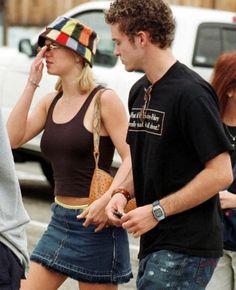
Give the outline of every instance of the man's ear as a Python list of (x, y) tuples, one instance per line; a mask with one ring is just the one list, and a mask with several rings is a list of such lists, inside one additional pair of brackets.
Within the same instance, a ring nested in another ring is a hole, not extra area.
[(137, 34), (137, 43), (141, 46), (145, 46), (149, 40), (149, 36), (147, 32), (143, 31), (139, 31)]

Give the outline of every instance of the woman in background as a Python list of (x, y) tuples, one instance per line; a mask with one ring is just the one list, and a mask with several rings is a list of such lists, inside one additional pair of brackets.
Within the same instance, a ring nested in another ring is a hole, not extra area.
[[(212, 84), (218, 96), (221, 116), (225, 132), (234, 149), (234, 150), (231, 154), (231, 158), (233, 169), (235, 172), (236, 161), (236, 52), (228, 52), (220, 55), (216, 62), (213, 73)], [(218, 263), (213, 275), (207, 287), (207, 290), (232, 290), (236, 289), (236, 232), (231, 236), (235, 238), (234, 242), (229, 240), (224, 240), (224, 252)], [(226, 190), (220, 192), (220, 200), (222, 210), (229, 209), (236, 209), (236, 178), (235, 178), (230, 187)], [(230, 218), (236, 218), (235, 214)], [(223, 236), (227, 239), (227, 234)], [(236, 176), (234, 171), (234, 178)], [(226, 223), (225, 226), (225, 231), (226, 229)]]

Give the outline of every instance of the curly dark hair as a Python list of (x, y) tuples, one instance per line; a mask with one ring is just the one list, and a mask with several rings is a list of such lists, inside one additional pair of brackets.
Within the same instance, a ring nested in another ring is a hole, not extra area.
[(110, 8), (105, 12), (105, 22), (111, 25), (118, 24), (120, 31), (128, 36), (131, 41), (133, 41), (136, 34), (140, 31), (145, 31), (149, 33), (151, 42), (159, 44), (160, 48), (166, 48), (170, 46), (174, 38), (175, 28), (175, 21), (172, 12), (170, 8), (166, 3), (161, 0), (116, 0), (110, 4)]

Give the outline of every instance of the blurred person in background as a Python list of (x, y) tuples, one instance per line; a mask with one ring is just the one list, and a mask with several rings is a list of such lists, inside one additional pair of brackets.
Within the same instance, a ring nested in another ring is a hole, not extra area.
[[(38, 44), (41, 49), (32, 64), (28, 81), (20, 98), (10, 115), (7, 125), (12, 148), (17, 148), (43, 131), (41, 142), (42, 151), (51, 163), (53, 168), (55, 185), (55, 201), (52, 205), (52, 218), (47, 229), (33, 251), (30, 258), (31, 262), (27, 279), (22, 285), (21, 290), (51, 290), (58, 289), (63, 282), (69, 277), (79, 281), (79, 290), (116, 290), (119, 284), (128, 282), (132, 276), (129, 253), (127, 231), (121, 228), (106, 225), (108, 220), (104, 210), (110, 199), (112, 190), (121, 182), (131, 166), (129, 147), (125, 141), (128, 122), (124, 107), (120, 99), (113, 90), (108, 89), (103, 92), (100, 99), (101, 109), (100, 150), (99, 167), (109, 172), (113, 157), (115, 146), (122, 159), (122, 163), (114, 178), (110, 189), (99, 199), (88, 206), (88, 198), (91, 181), (95, 166), (93, 151), (93, 139), (92, 126), (94, 102), (94, 97), (101, 87), (95, 83), (91, 69), (96, 48), (97, 38), (96, 32), (78, 20), (64, 17), (59, 17), (40, 34)], [(31, 113), (29, 112), (34, 93), (40, 83), (45, 59), (48, 73), (59, 76), (59, 81), (56, 87), (57, 92), (51, 92), (41, 99)], [(85, 211), (86, 218), (76, 219)]]
[(23, 205), (19, 183), (16, 175), (14, 162), (10, 145), (6, 129), (3, 123), (2, 116), (0, 110), (0, 290), (19, 290), (20, 286), (20, 282), (25, 276), (25, 272), (27, 268), (28, 262), (27, 240), (26, 233), (26, 227), (29, 221), (29, 217)]
[(208, 286), (207, 285), (207, 290), (236, 290), (236, 52), (228, 52), (219, 56), (214, 67), (212, 80), (212, 84), (218, 96), (219, 100), (221, 117), (226, 134), (235, 151), (231, 152), (231, 159), (234, 176), (234, 182), (227, 188), (229, 189), (220, 192), (220, 203), (223, 211), (224, 233), (224, 246), (223, 255), (220, 259)]
[[(175, 23), (171, 8), (162, 0), (115, 0), (110, 4), (110, 8), (105, 12), (105, 20), (110, 25), (113, 39), (115, 43), (115, 54), (119, 56), (127, 71), (141, 70), (146, 73), (131, 87), (129, 99), (130, 120), (127, 141), (130, 146), (132, 159), (132, 171), (112, 194), (112, 198), (106, 209), (108, 216), (112, 222), (125, 228), (135, 237), (140, 237), (139, 268), (137, 279), (137, 290), (148, 290), (178, 289), (185, 290), (203, 290), (209, 281), (223, 250), (222, 230), (218, 192), (229, 185), (233, 179), (229, 152), (233, 148), (225, 135), (220, 117), (217, 97), (212, 87), (198, 75), (176, 59), (171, 50), (171, 44), (174, 38)], [(136, 209), (124, 214), (120, 219), (116, 219), (113, 214), (115, 210), (123, 212), (128, 200), (135, 195), (138, 206)]]

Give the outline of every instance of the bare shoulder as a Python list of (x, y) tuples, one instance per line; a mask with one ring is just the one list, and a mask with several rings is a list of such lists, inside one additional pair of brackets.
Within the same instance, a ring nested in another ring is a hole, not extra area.
[(102, 93), (101, 98), (101, 105), (106, 107), (106, 106), (122, 104), (121, 100), (117, 93), (113, 90), (109, 88), (107, 89)]
[(39, 103), (42, 106), (48, 110), (48, 109), (50, 106), (53, 100), (56, 96), (59, 93), (56, 91), (52, 92), (51, 92), (42, 97)]
[[(102, 94), (101, 99), (101, 115), (104, 121), (108, 119), (108, 122), (115, 120), (119, 122), (120, 122), (121, 125), (123, 121), (127, 119), (127, 115), (124, 104), (123, 103), (121, 99), (115, 91), (111, 89), (107, 90)], [(113, 117), (116, 116), (115, 118)]]

